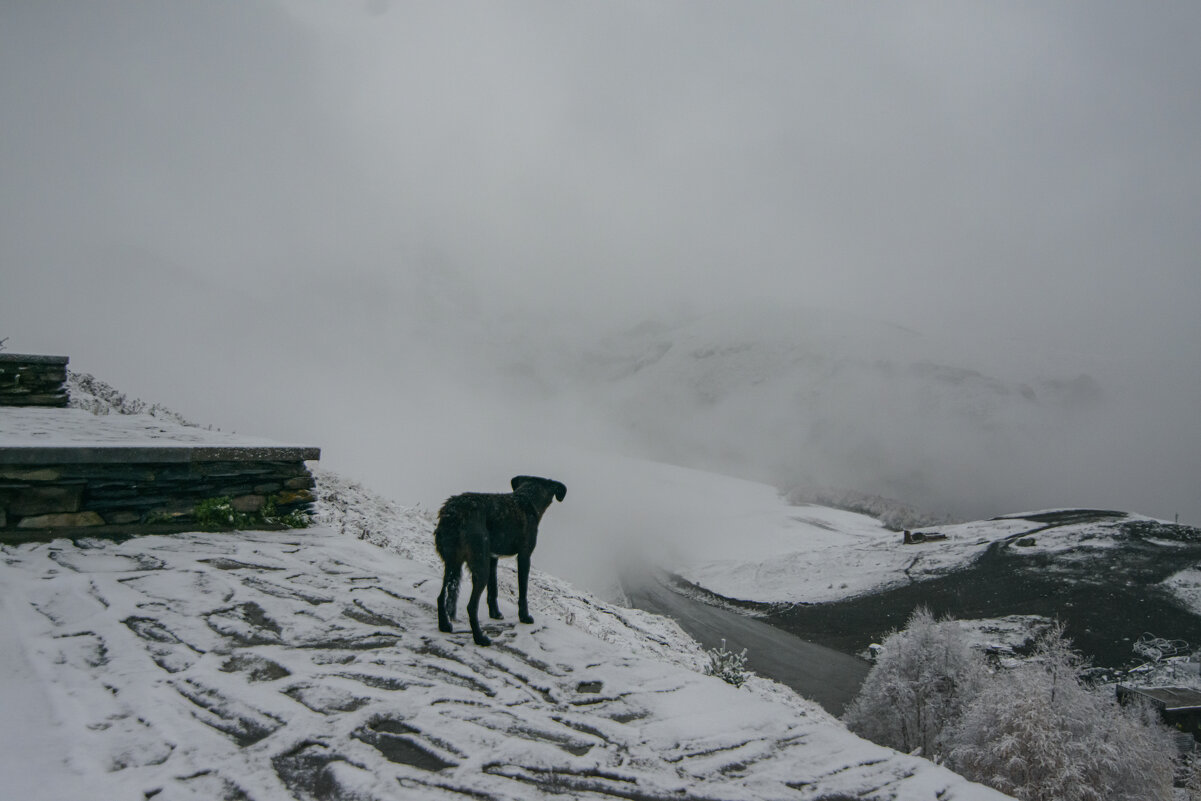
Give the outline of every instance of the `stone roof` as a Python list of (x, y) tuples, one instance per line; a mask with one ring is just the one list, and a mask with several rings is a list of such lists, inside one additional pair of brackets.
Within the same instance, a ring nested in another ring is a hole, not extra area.
[(309, 445), (282, 443), (263, 438), (180, 425), (172, 421), (147, 415), (97, 415), (83, 410), (16, 407), (0, 407), (0, 464), (61, 464), (65, 463), (239, 461), (250, 460), (314, 460), (320, 458), (320, 449)]

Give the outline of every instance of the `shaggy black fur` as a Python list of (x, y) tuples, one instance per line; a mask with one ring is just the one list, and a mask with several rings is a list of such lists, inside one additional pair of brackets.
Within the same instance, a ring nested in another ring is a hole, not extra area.
[(442, 632), (454, 632), (450, 621), (456, 611), (462, 564), (466, 563), (472, 578), (472, 589), (467, 608), (474, 641), (477, 645), (488, 646), (492, 642), (481, 630), (478, 618), (478, 601), (486, 585), (489, 614), (492, 619), (503, 619), (497, 600), (497, 557), (515, 555), (517, 559), (519, 592), (519, 621), (533, 624), (527, 605), (527, 588), (531, 554), (536, 545), (538, 525), (543, 514), (553, 499), (564, 500), (566, 493), (566, 485), (550, 479), (528, 476), (518, 476), (511, 479), (512, 494), (466, 493), (450, 497), (442, 506), (434, 534), (436, 548), (444, 563), (444, 578), (437, 602), (439, 627)]

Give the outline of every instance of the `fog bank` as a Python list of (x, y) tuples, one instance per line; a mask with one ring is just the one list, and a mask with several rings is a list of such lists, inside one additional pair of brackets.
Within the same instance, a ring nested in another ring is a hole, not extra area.
[(1185, 3), (1138, 7), (1027, 3), (957, 8), (921, 3), (875, 8), (766, 2), (745, 8), (713, 3), (328, 3), (306, 0), (187, 4), (117, 0), (103, 4), (11, 3), (0, 7), (0, 333), (11, 351), (66, 353), (75, 367), (207, 424), (323, 446), (327, 465), (364, 478), (403, 501), (434, 505), (454, 490), (503, 488), (511, 473), (562, 474), (555, 447), (659, 459), (775, 483), (842, 484), (969, 516), (1056, 505), (1102, 505), (1201, 523), (1201, 375), (1201, 270), (1201, 168), (1195, 132), (1201, 128), (1201, 7)]

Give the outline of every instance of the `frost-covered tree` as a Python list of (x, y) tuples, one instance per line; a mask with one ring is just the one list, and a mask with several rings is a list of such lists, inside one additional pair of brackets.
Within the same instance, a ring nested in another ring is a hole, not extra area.
[(720, 648), (709, 649), (706, 653), (709, 659), (709, 664), (705, 667), (706, 674), (718, 677), (736, 687), (741, 687), (750, 675), (750, 671), (746, 668), (747, 652), (745, 648), (740, 652), (734, 652), (726, 649), (726, 641), (723, 637)]
[(1024, 801), (1148, 801), (1172, 798), (1172, 747), (1165, 729), (1145, 707), (1120, 708), (1111, 693), (1090, 690), (1078, 677), (1083, 664), (1058, 625), (1041, 639), (1034, 658), (1023, 666), (995, 675), (969, 703), (957, 725), (946, 731), (947, 739), (955, 744), (949, 753), (948, 766), (970, 779), (984, 783)]
[(979, 691), (987, 673), (983, 657), (971, 649), (957, 621), (935, 619), (928, 609), (920, 606), (913, 614), (904, 630), (892, 633), (882, 642), (882, 651), (855, 700), (844, 714), (844, 721), (852, 731), (875, 742), (909, 753), (918, 752), (935, 760), (946, 751), (945, 730), (959, 719), (965, 706)]

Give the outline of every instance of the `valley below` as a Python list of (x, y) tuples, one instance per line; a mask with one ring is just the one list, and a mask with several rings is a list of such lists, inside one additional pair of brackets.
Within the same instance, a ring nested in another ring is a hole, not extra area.
[[(1132, 517), (1120, 512), (1089, 510), (1062, 510), (1004, 518), (1007, 524), (1019, 519), (1029, 524), (988, 545), (975, 559), (932, 576), (841, 599), (817, 603), (770, 603), (723, 598), (726, 608), (738, 608), (790, 634), (850, 655), (862, 653), (893, 630), (903, 628), (915, 608), (923, 605), (936, 615), (966, 620), (989, 620), (1013, 615), (1034, 616), (1061, 622), (1074, 645), (1098, 667), (1122, 668), (1138, 660), (1131, 647), (1145, 633), (1201, 644), (1201, 617), (1166, 583), (1172, 576), (1201, 560), (1201, 531), (1193, 527)], [(935, 539), (912, 547), (915, 563), (948, 544)], [(1040, 548), (1040, 537), (1054, 541)]]

